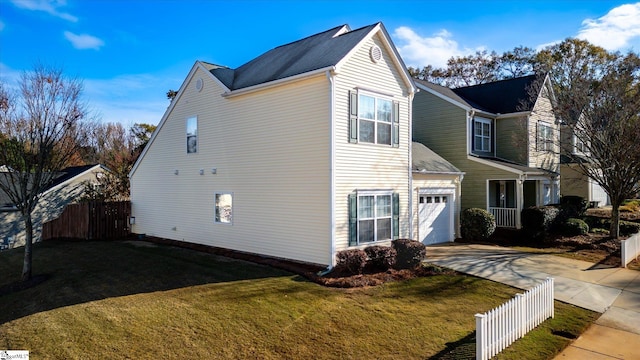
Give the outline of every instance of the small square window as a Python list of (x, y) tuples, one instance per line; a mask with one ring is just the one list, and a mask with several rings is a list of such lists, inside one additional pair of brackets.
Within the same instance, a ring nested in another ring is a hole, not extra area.
[(448, 201), (448, 197), (447, 196), (443, 196), (442, 198), (442, 202), (445, 203), (449, 202)]
[(435, 197), (434, 198), (434, 202), (436, 203), (440, 203), (440, 198), (441, 197), (437, 196)]
[(232, 224), (233, 215), (233, 198), (232, 193), (215, 193), (215, 222), (225, 224)]
[(427, 199), (427, 203), (432, 203), (433, 201), (431, 196), (428, 196)]

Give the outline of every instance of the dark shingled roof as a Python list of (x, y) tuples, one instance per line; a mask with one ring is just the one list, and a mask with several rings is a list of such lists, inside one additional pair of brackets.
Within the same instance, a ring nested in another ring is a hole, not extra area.
[[(51, 184), (43, 191), (46, 191), (68, 180), (73, 178), (90, 169), (94, 167), (99, 164), (94, 164), (92, 165), (76, 166), (72, 167), (68, 167), (62, 170), (54, 175), (55, 178)], [(7, 194), (2, 190), (0, 188), (0, 208), (5, 207), (11, 206), (13, 205)], [(8, 172), (0, 172), (0, 182), (7, 184), (12, 180)]]
[(528, 76), (504, 80), (483, 84), (453, 89), (454, 93), (463, 98), (468, 102), (475, 105), (472, 107), (482, 110), (497, 114), (502, 114), (513, 113), (523, 111), (531, 111), (534, 104), (530, 96), (529, 91), (536, 78), (536, 74)]
[(231, 90), (236, 90), (284, 78), (335, 65), (342, 59), (378, 24), (374, 24), (354, 30), (344, 32), (348, 25), (342, 25), (318, 34), (284, 45), (275, 48), (250, 61), (234, 70), (229, 68), (209, 64), (211, 73)]
[(463, 174), (460, 170), (443, 158), (421, 143), (413, 142), (412, 145), (412, 168), (413, 172), (434, 173), (458, 173)]

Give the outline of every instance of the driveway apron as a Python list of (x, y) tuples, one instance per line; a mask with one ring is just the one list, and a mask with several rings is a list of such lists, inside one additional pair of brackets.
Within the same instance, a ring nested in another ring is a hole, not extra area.
[(461, 244), (432, 245), (427, 248), (427, 262), (468, 274), (502, 283), (526, 290), (536, 285), (548, 277), (554, 278), (554, 291), (555, 299), (597, 312), (602, 313), (601, 318), (556, 358), (561, 359), (640, 359), (640, 272), (621, 268), (610, 267), (548, 254), (528, 253), (497, 246)]

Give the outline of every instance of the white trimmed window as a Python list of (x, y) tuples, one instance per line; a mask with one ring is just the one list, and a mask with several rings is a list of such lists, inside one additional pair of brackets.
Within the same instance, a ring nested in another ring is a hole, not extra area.
[(586, 144), (580, 139), (575, 135), (573, 135), (573, 154), (581, 154), (583, 155), (588, 154), (588, 150)]
[(398, 194), (390, 191), (360, 191), (350, 195), (349, 214), (350, 212), (350, 235), (349, 246), (364, 244), (373, 242), (397, 239), (399, 231), (398, 227), (399, 199)]
[(228, 224), (232, 224), (233, 216), (233, 194), (229, 192), (215, 192), (215, 223)]
[(537, 146), (537, 150), (542, 151), (553, 151), (553, 147), (554, 143), (553, 138), (553, 129), (548, 123), (540, 122), (538, 123)]
[(349, 142), (355, 142), (387, 145), (396, 147), (399, 146), (399, 102), (394, 102), (391, 98), (361, 91), (351, 91), (349, 98), (350, 119), (349, 126)]
[(187, 153), (197, 153), (197, 129), (198, 125), (196, 116), (186, 119), (186, 127)]
[(475, 118), (474, 121), (474, 151), (483, 152), (491, 152), (491, 126), (492, 124), (490, 120), (481, 118)]

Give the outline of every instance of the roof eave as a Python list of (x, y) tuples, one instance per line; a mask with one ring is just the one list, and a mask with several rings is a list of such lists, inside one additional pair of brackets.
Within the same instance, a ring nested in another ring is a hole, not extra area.
[(328, 71), (334, 72), (336, 68), (333, 66), (326, 67), (295, 75), (284, 78), (271, 81), (235, 90), (227, 91), (222, 94), (222, 97), (226, 98), (230, 98), (251, 93), (258, 91), (267, 89), (281, 85), (285, 83), (293, 82), (320, 75), (324, 75)]

